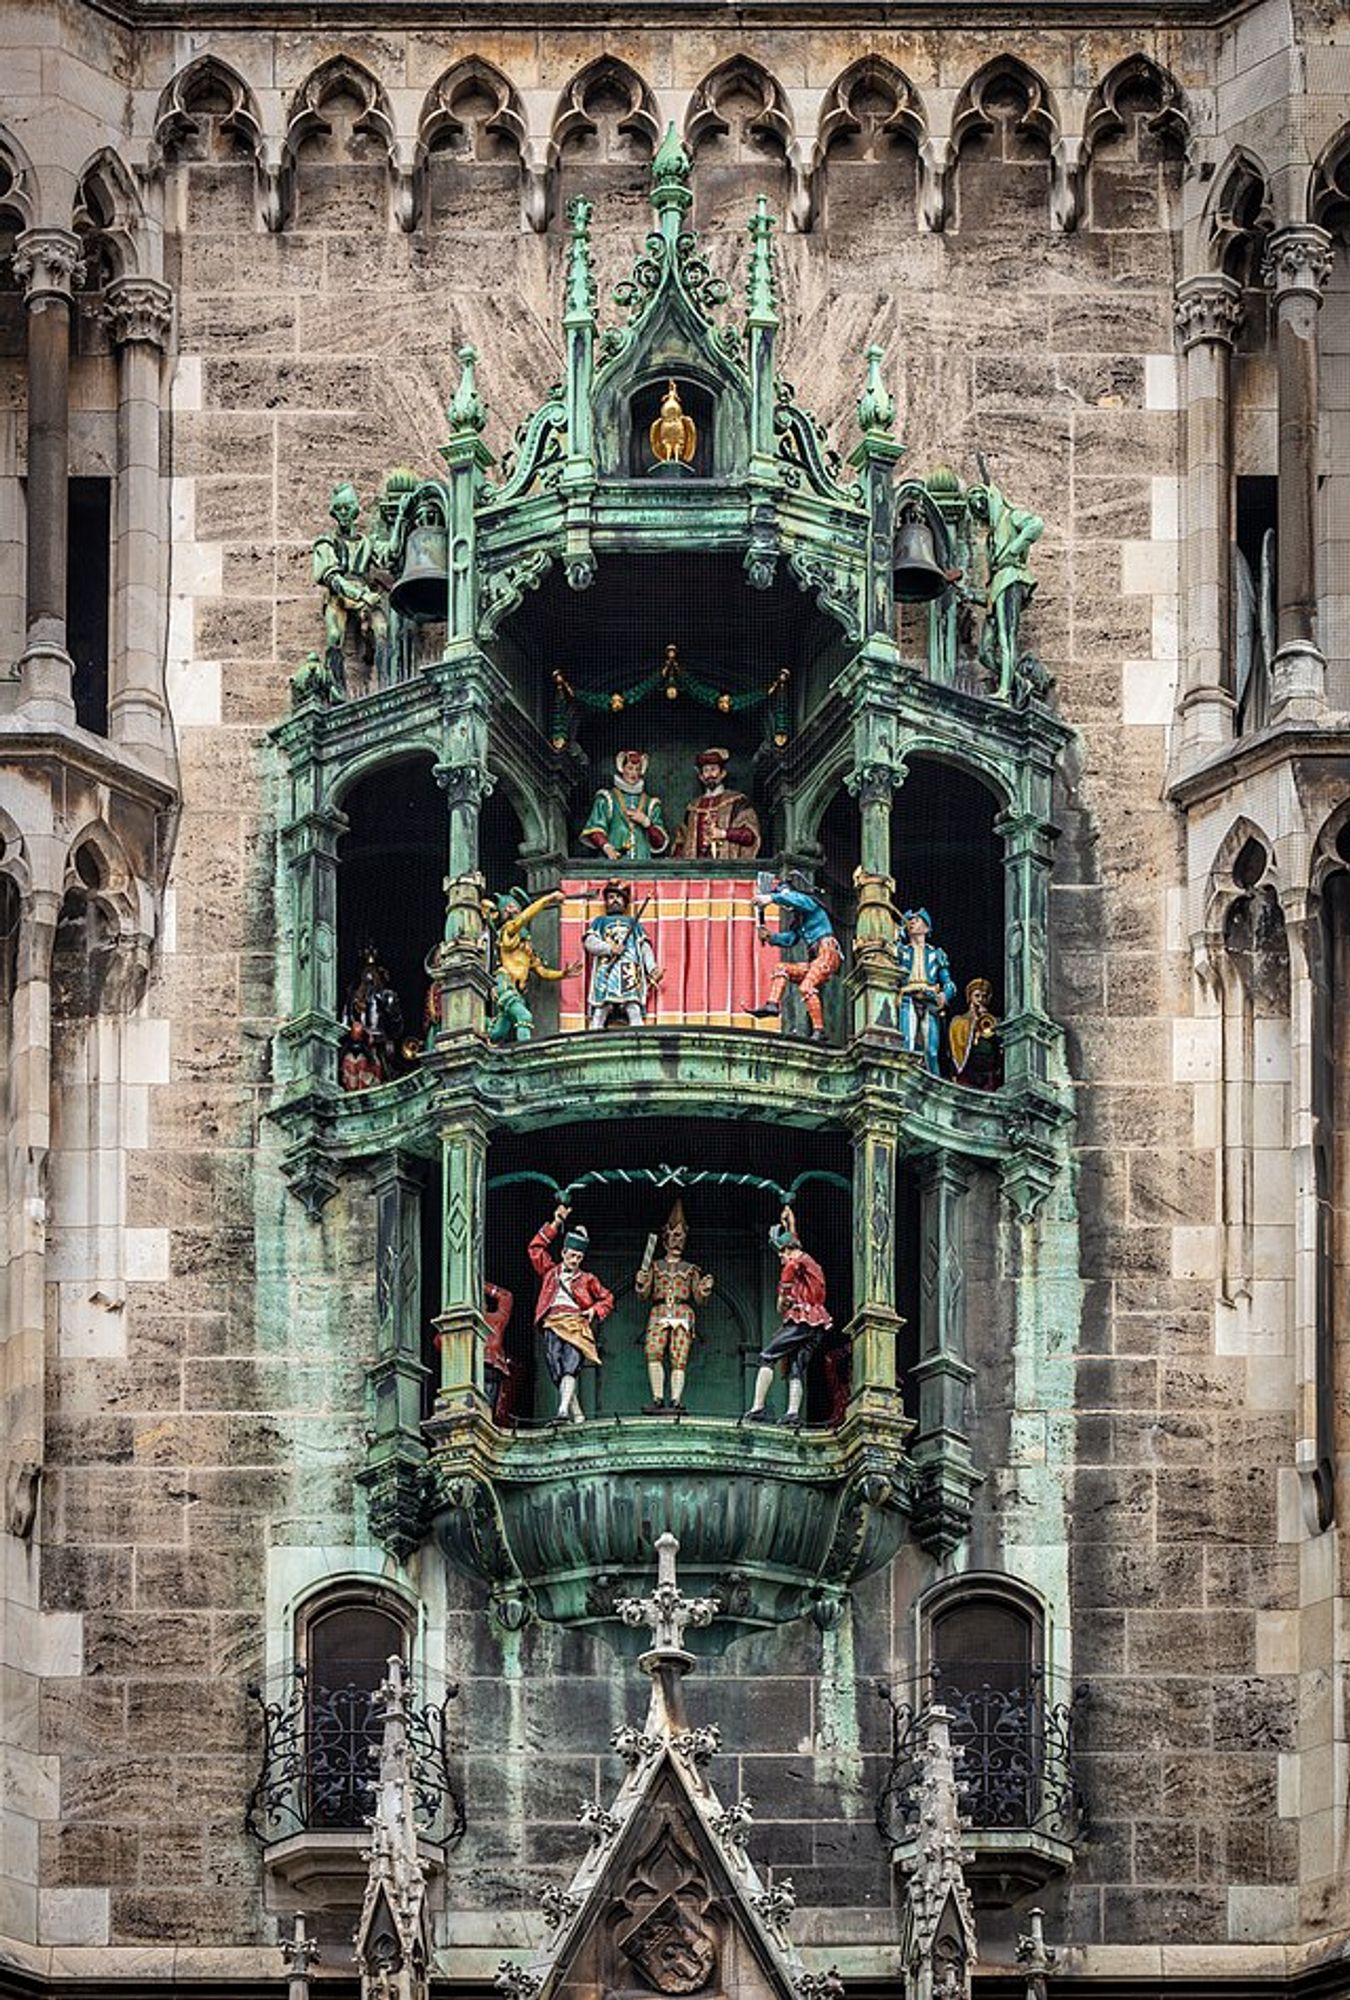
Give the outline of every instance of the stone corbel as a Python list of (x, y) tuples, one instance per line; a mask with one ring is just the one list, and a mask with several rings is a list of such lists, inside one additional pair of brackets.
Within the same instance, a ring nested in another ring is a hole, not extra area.
[(548, 165), (522, 156), (521, 169), (521, 205), (523, 226), (531, 233), (541, 235), (546, 232), (552, 203), (552, 177)]
[(926, 233), (942, 233), (948, 219), (950, 179), (953, 153), (950, 141), (946, 136), (933, 135), (923, 139), (918, 149), (918, 186), (919, 226)]
[(1073, 233), (1081, 222), (1086, 164), (1083, 155), (1082, 135), (1064, 134), (1057, 139), (1051, 149), (1050, 215), (1052, 227), (1063, 233)]

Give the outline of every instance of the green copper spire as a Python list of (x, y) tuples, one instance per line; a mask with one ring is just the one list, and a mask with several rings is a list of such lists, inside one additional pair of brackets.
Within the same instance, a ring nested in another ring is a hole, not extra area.
[(885, 387), (881, 375), (881, 363), (884, 357), (884, 350), (874, 343), (866, 349), (867, 377), (865, 386), (857, 406), (858, 425), (864, 434), (891, 434), (895, 422), (896, 408), (894, 400)]
[(676, 127), (672, 120), (653, 159), (652, 170), (651, 204), (662, 224), (663, 233), (670, 237), (677, 232), (679, 220), (688, 210), (692, 203), (692, 195), (688, 185), (692, 163), (679, 138)]
[(747, 279), (748, 318), (751, 325), (774, 326), (778, 325), (775, 259), (772, 237), (776, 222), (769, 211), (766, 195), (760, 194), (757, 199), (756, 208), (747, 225), (752, 244)]
[(461, 365), (461, 376), (447, 412), (452, 433), (481, 432), (486, 424), (487, 411), (477, 392), (476, 381), (477, 350), (470, 344), (459, 347), (457, 357)]
[(568, 203), (567, 213), (571, 225), (564, 325), (590, 324), (593, 320), (596, 291), (593, 275), (589, 233), (592, 203), (584, 197), (578, 196)]

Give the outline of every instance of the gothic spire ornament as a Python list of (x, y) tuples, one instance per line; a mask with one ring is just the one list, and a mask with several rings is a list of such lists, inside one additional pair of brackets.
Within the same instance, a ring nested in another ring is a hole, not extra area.
[(919, 1813), (915, 1854), (909, 1865), (901, 1957), (907, 2000), (969, 2000), (977, 1946), (973, 1909), (963, 1870), (962, 1826), (949, 1710), (934, 1704), (919, 1718), (923, 1739), (920, 1750)]
[(415, 1798), (408, 1730), (408, 1694), (404, 1664), (394, 1655), (377, 1698), (383, 1723), (365, 1898), (354, 1939), (355, 1955), (360, 1972), (362, 2000), (427, 2000), (431, 1945), (425, 1874), (419, 1851), (414, 1813)]

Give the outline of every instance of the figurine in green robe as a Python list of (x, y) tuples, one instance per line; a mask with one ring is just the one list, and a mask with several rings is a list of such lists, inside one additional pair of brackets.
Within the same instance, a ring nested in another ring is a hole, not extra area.
[(645, 777), (649, 761), (646, 752), (627, 748), (616, 755), (614, 782), (598, 790), (579, 838), (583, 844), (594, 848), (608, 860), (643, 863), (666, 853), (669, 843), (661, 799), (645, 790)]

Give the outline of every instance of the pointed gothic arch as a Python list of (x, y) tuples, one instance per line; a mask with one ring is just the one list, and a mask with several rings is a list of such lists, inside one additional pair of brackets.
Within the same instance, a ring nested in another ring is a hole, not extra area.
[(877, 132), (904, 134), (918, 147), (929, 133), (929, 121), (921, 95), (903, 70), (883, 56), (869, 53), (849, 65), (832, 83), (822, 104), (812, 158), (812, 170), (818, 170), (825, 162), (831, 146), (841, 138), (863, 131), (867, 120), (863, 102), (869, 95), (884, 104), (889, 102), (890, 109), (872, 121)]
[(40, 212), (39, 191), (35, 174), (26, 152), (19, 141), (7, 128), (0, 126), (0, 210), (8, 210), (18, 217), (23, 229), (33, 226)]
[[(1031, 140), (1037, 153), (1043, 148), (1048, 180), (1050, 215), (1060, 228), (1072, 228), (1077, 216), (1076, 192), (1057, 102), (1045, 78), (1019, 57), (1006, 50), (988, 60), (963, 85), (954, 109), (949, 144), (949, 167), (956, 175), (959, 192), (963, 170), (969, 176), (968, 155), (974, 141), (995, 139), (1002, 131), (1005, 150), (1017, 140)], [(961, 216), (963, 226), (970, 226), (971, 213)]]
[(771, 138), (789, 158), (795, 146), (795, 127), (787, 97), (780, 82), (761, 62), (745, 53), (738, 53), (715, 66), (695, 89), (685, 118), (684, 139), (692, 156), (713, 134), (726, 134), (731, 128), (722, 108), (733, 96), (744, 96), (756, 107), (744, 128), (754, 135)]
[(142, 274), (146, 214), (137, 188), (122, 159), (107, 146), (92, 156), (79, 173), (72, 215), (72, 227), (86, 242), (90, 273), (89, 289), (97, 289), (96, 268), (101, 265), (109, 279)]
[(262, 154), (262, 123), (254, 93), (239, 73), (223, 59), (208, 52), (189, 63), (172, 78), (160, 96), (154, 120), (153, 145), (160, 164), (173, 164), (202, 142), (207, 123), (211, 120), (256, 161)]
[[(500, 69), (487, 59), (473, 54), (452, 65), (429, 88), (419, 116), (416, 147), (419, 164), (433, 150), (469, 130), (476, 129), (508, 139), (523, 160), (528, 150), (528, 127), (519, 92)], [(488, 107), (484, 113), (464, 115), (469, 102), (475, 98)]]
[(1231, 151), (1214, 181), (1201, 223), (1201, 247), (1208, 269), (1240, 277), (1251, 262), (1257, 238), (1269, 227), (1271, 199), (1269, 174), (1261, 162), (1247, 149), (1239, 146)]
[(343, 96), (353, 100), (359, 108), (353, 127), (353, 133), (374, 138), (383, 148), (392, 165), (395, 155), (394, 119), (384, 89), (371, 71), (356, 58), (342, 51), (315, 67), (293, 96), (287, 123), (285, 146), (288, 157), (294, 162), (310, 138), (329, 134), (332, 122), (325, 109)]
[(595, 100), (608, 96), (621, 106), (615, 129), (634, 137), (648, 152), (654, 152), (660, 140), (662, 128), (658, 105), (649, 84), (622, 58), (604, 52), (577, 72), (560, 95), (552, 123), (548, 151), (552, 166), (582, 138), (599, 131)]

